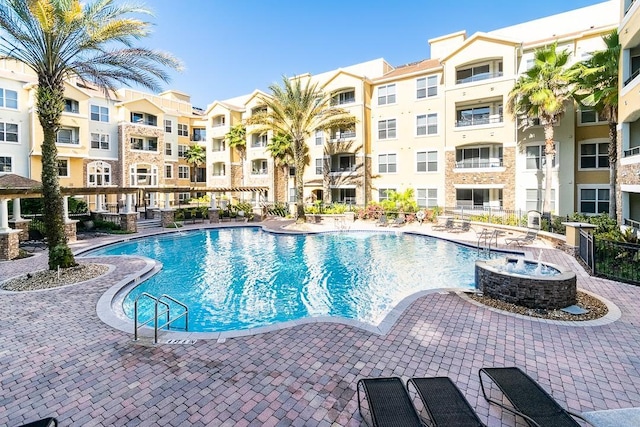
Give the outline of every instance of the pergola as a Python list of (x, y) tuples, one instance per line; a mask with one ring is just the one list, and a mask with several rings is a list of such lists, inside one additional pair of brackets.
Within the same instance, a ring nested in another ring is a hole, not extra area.
[[(69, 219), (66, 199), (71, 196), (88, 196), (92, 195), (101, 196), (112, 194), (124, 194), (126, 198), (125, 212), (131, 212), (132, 204), (132, 195), (142, 192), (151, 194), (162, 193), (212, 193), (211, 208), (217, 208), (217, 202), (214, 195), (221, 193), (256, 193), (263, 194), (268, 191), (268, 187), (146, 187), (114, 187), (94, 186), (92, 187), (62, 187), (61, 192), (64, 198), (65, 220)], [(21, 220), (20, 203), (20, 198), (40, 198), (42, 194), (42, 186), (41, 182), (14, 174), (2, 174), (0, 178), (0, 232), (9, 230), (8, 219), (8, 200), (13, 199), (13, 220)], [(164, 208), (169, 209), (169, 199), (165, 197), (165, 204)]]

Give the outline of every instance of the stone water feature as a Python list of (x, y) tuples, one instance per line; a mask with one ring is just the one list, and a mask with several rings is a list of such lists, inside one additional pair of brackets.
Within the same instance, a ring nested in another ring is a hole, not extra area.
[(576, 304), (577, 296), (576, 276), (574, 272), (553, 264), (513, 257), (507, 257), (499, 259), (476, 261), (475, 270), (475, 276), (476, 288), (486, 296), (506, 302), (534, 309), (544, 309), (551, 310), (564, 308)]

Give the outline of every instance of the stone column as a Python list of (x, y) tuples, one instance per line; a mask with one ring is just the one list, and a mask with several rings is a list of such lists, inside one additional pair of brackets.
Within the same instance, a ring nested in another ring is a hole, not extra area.
[(169, 193), (165, 193), (164, 205), (164, 209), (167, 210), (171, 208), (170, 205)]
[(9, 260), (17, 258), (19, 255), (19, 237), (20, 231), (9, 229), (5, 231), (0, 231), (0, 260)]
[(14, 221), (18, 221), (22, 220), (21, 213), (20, 198), (17, 198), (13, 199), (13, 219)]
[(68, 241), (71, 242), (75, 242), (77, 239), (77, 225), (78, 221), (77, 220), (73, 220), (67, 219), (65, 222), (64, 226), (65, 236), (66, 236)]
[(149, 207), (151, 208), (155, 208), (156, 206), (156, 193), (154, 192), (150, 192), (149, 195)]
[(69, 196), (63, 196), (63, 220), (65, 223), (70, 220), (68, 214), (69, 216), (68, 204)]
[(219, 223), (220, 221), (219, 213), (219, 209), (217, 208), (209, 208), (208, 213), (208, 218), (210, 223)]
[(586, 230), (590, 235), (598, 227), (595, 225), (587, 223), (573, 222), (563, 222), (562, 225), (565, 225), (566, 229), (565, 236), (566, 234), (566, 244), (576, 250), (580, 247), (580, 230), (582, 229)]
[(163, 228), (167, 228), (170, 224), (171, 225), (175, 223), (175, 210), (171, 209), (163, 209), (160, 211), (161, 217), (161, 223)]
[(133, 233), (137, 232), (137, 215), (134, 211), (133, 213), (124, 213), (120, 214), (120, 225), (122, 230)]

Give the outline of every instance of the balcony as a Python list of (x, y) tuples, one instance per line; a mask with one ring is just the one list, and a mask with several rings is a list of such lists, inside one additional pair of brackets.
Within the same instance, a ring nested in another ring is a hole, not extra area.
[(226, 144), (224, 139), (213, 139), (212, 142), (212, 151), (215, 152), (221, 152), (226, 151)]
[(351, 173), (357, 171), (356, 159), (355, 155), (347, 154), (342, 154), (338, 155), (331, 156), (331, 163), (329, 172), (333, 174)]
[(353, 131), (337, 131), (332, 134), (331, 135), (330, 142), (339, 142), (344, 141), (348, 139), (352, 139), (356, 137), (356, 133), (354, 129)]
[(331, 101), (331, 105), (334, 106), (344, 105), (348, 104), (355, 103), (355, 90), (348, 90), (337, 94), (332, 97)]
[(503, 114), (503, 107), (501, 103), (492, 104), (476, 107), (458, 107), (456, 111), (456, 118), (455, 127), (465, 127), (496, 124), (503, 123), (504, 119)]
[(483, 73), (463, 78), (458, 79), (456, 80), (456, 84), (461, 84), (479, 81), (483, 80), (496, 78), (504, 76), (503, 75), (503, 71), (498, 71), (500, 72), (490, 73)]
[(56, 138), (56, 144), (78, 145), (80, 144), (79, 137), (79, 128), (60, 128), (57, 133)]
[(626, 150), (623, 151), (623, 157), (628, 157), (633, 156), (640, 155), (640, 147), (636, 147)]
[(145, 113), (131, 112), (131, 123), (136, 124), (150, 126), (157, 127), (157, 116)]
[(493, 159), (471, 158), (469, 159), (465, 159), (460, 161), (456, 161), (455, 168), (458, 169), (468, 169), (485, 168), (504, 167), (502, 158)]
[(206, 141), (206, 129), (202, 128), (194, 128), (193, 127), (190, 141), (195, 142), (202, 142)]
[(487, 60), (487, 61), (466, 66), (456, 69), (456, 84), (463, 84), (501, 77), (503, 77), (502, 60)]
[(258, 135), (254, 134), (252, 137), (251, 142), (251, 148), (263, 148), (267, 146), (268, 140), (268, 135), (266, 134)]
[(473, 169), (496, 168), (501, 168), (504, 166), (503, 161), (503, 146), (494, 144), (493, 145), (475, 146), (456, 149), (456, 154), (455, 171), (461, 171)]
[(212, 118), (212, 126), (213, 128), (222, 127), (226, 126), (226, 117), (223, 115), (219, 116), (217, 116)]

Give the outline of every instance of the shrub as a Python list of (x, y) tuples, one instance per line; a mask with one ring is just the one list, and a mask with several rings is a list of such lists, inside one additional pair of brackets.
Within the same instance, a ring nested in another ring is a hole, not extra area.
[(72, 267), (76, 265), (71, 249), (66, 245), (57, 245), (51, 249), (51, 252), (49, 256), (49, 269), (55, 269), (58, 265), (62, 268), (67, 268)]
[(102, 231), (111, 232), (115, 230), (119, 230), (121, 229), (119, 224), (116, 224), (112, 222), (100, 220), (94, 220), (94, 225), (96, 229)]

